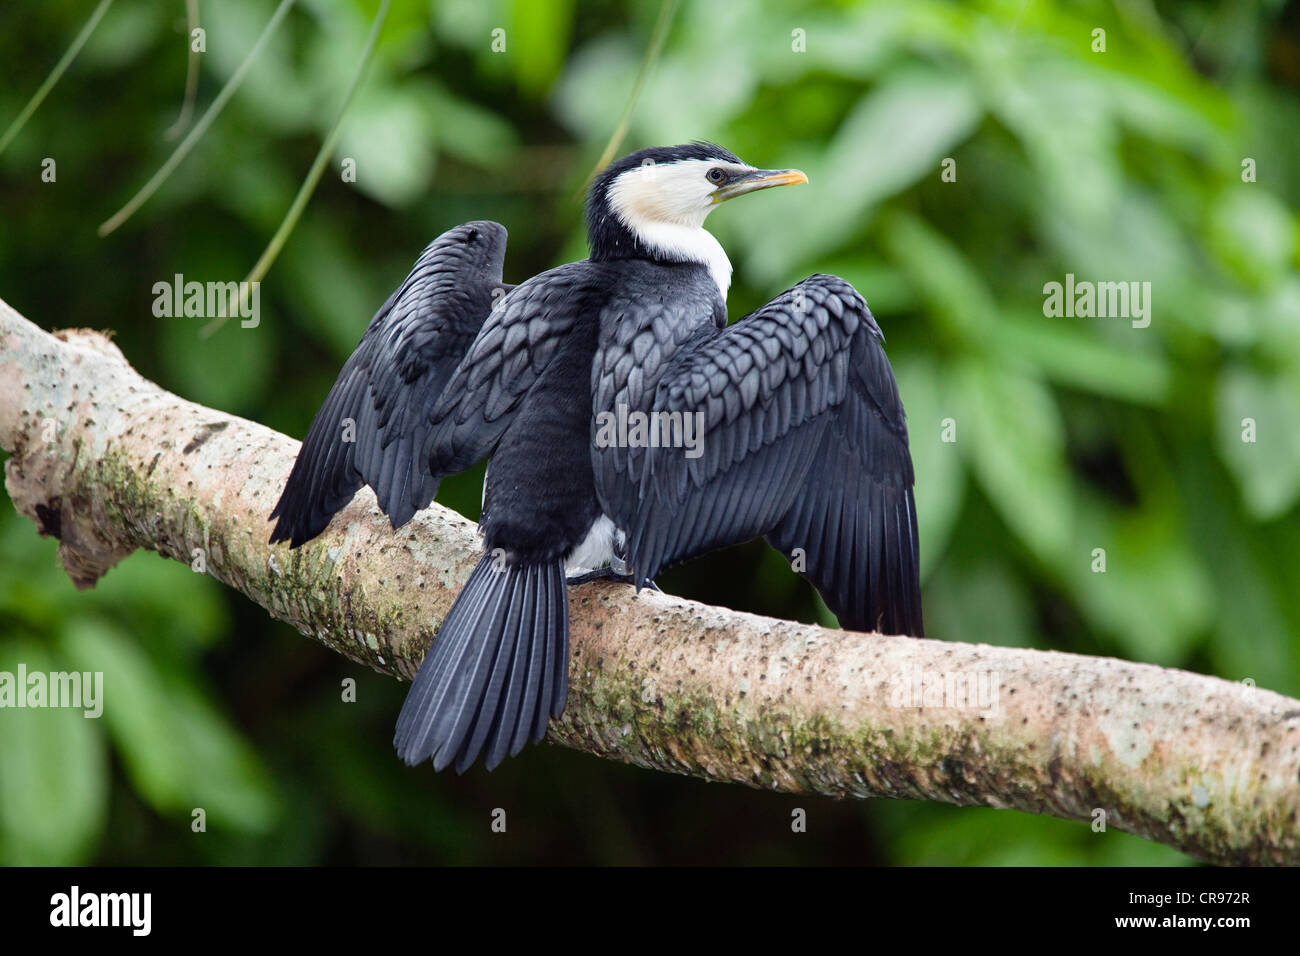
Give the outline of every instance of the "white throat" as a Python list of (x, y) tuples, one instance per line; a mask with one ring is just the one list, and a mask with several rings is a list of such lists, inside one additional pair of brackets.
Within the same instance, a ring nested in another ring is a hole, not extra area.
[(630, 228), (646, 246), (671, 259), (700, 263), (708, 268), (725, 302), (727, 296), (733, 271), (731, 263), (718, 240), (704, 228), (681, 225), (676, 223), (650, 222), (646, 223), (628, 224)]

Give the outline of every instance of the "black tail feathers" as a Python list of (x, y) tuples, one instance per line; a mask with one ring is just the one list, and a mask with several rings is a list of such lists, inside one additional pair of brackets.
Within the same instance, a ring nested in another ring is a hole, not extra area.
[(530, 742), (543, 738), (550, 718), (561, 714), (567, 695), (568, 657), (567, 593), (562, 559), (542, 564), (503, 564), (489, 554), (480, 561), (444, 621), (411, 686), (397, 723), (394, 745), (408, 766), (431, 758), (437, 771), (454, 763), (457, 773), (463, 772), (483, 753), (489, 771)]

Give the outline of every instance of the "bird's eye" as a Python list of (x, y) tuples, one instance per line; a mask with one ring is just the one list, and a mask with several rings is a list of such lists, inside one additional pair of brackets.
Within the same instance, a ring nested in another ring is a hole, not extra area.
[(714, 167), (707, 172), (706, 177), (710, 182), (716, 185), (720, 185), (726, 181), (727, 177), (726, 173), (720, 167)]

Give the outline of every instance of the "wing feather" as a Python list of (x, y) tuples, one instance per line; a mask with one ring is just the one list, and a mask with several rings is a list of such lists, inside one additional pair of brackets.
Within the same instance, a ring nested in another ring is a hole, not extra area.
[(394, 527), (404, 524), (415, 511), (428, 505), (436, 492), (438, 480), (418, 457), (428, 412), (482, 326), (495, 298), (510, 289), (501, 280), (507, 232), (496, 222), (470, 222), (447, 231), (426, 247), (408, 276), (372, 320), (313, 421), (272, 517), (278, 520), (270, 540), (288, 540), (294, 548), (319, 534), (364, 483), (371, 486)]
[[(676, 447), (593, 447), (593, 464), (603, 508), (628, 535), (628, 559), (639, 579), (653, 578), (663, 566), (762, 534), (787, 556), (799, 548), (806, 562), (805, 572), (846, 627), (922, 634), (912, 469), (904, 414), (878, 326), (860, 295), (843, 279), (817, 274), (728, 328), (700, 324), (685, 343), (670, 342), (672, 324), (645, 313), (637, 326), (615, 332), (598, 360), (593, 379), (595, 408), (613, 410), (619, 403), (650, 413), (697, 415), (702, 421), (703, 454), (692, 458)], [(660, 376), (647, 374), (643, 360), (655, 348), (672, 355)]]

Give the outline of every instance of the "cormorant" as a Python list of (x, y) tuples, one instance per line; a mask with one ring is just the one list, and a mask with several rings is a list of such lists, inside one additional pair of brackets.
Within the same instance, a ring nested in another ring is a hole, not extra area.
[(568, 650), (566, 568), (647, 585), (664, 566), (760, 535), (795, 561), (847, 628), (922, 636), (917, 531), (905, 417), (879, 329), (861, 296), (844, 279), (816, 274), (729, 327), (725, 304), (732, 268), (720, 244), (702, 225), (720, 202), (760, 189), (808, 181), (798, 170), (757, 170), (717, 145), (698, 143), (640, 150), (609, 165), (588, 190), (589, 259), (554, 268), (512, 288), (501, 283), (506, 229), (492, 222), (465, 223), (435, 239), (371, 323), (313, 422), (272, 518), (279, 518), (271, 539), (297, 546), (317, 535), (363, 483), (371, 486), (395, 529), (432, 500), (440, 479), (489, 456), (480, 526), (485, 552), (439, 629), (399, 715), (394, 744), (405, 761), (466, 770), (482, 753), (489, 769), (541, 736), (566, 703)]

